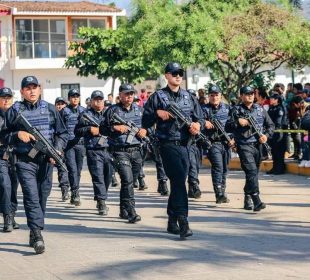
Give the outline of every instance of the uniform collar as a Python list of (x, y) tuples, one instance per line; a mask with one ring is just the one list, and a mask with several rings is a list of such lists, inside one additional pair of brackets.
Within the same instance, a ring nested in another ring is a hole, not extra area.
[(121, 103), (117, 103), (119, 104), (116, 104), (122, 111), (129, 112), (133, 110), (134, 109), (134, 105), (136, 104), (132, 103), (129, 110), (128, 111), (125, 107), (124, 108), (122, 103)]
[(168, 85), (167, 85), (165, 89), (170, 95), (175, 96), (179, 96), (180, 95), (180, 91), (181, 89), (179, 86), (179, 90), (176, 92), (172, 91)]
[(40, 100), (39, 100), (35, 103), (33, 104), (26, 100), (25, 99), (22, 103), (25, 107), (26, 109), (31, 110), (37, 109), (40, 105)]

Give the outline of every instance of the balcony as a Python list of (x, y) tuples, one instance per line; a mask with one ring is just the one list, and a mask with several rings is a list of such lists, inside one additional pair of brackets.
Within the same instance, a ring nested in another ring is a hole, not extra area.
[(10, 69), (12, 70), (33, 69), (59, 69), (63, 68), (66, 58), (45, 58), (21, 59), (19, 56), (10, 59)]

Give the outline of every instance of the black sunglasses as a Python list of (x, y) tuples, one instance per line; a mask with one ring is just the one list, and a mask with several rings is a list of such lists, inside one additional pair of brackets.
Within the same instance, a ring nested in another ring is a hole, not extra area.
[(171, 74), (173, 77), (177, 77), (179, 75), (181, 77), (183, 77), (184, 73), (183, 71), (174, 71), (176, 72), (171, 72)]

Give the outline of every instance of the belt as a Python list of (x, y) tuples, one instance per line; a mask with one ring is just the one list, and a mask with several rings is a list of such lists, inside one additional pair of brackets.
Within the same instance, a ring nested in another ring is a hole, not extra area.
[(131, 146), (115, 146), (111, 147), (111, 151), (114, 152), (131, 152), (141, 150), (141, 145), (135, 145)]
[(25, 162), (42, 163), (47, 161), (47, 160), (46, 156), (40, 153), (37, 154), (39, 155), (37, 155), (33, 158), (30, 157), (26, 154), (17, 154), (16, 156), (17, 162), (21, 162), (19, 161)]
[(178, 146), (187, 146), (188, 141), (180, 140), (159, 140), (160, 145), (171, 144)]
[(87, 150), (98, 151), (107, 151), (109, 147), (99, 147), (95, 148), (87, 148)]

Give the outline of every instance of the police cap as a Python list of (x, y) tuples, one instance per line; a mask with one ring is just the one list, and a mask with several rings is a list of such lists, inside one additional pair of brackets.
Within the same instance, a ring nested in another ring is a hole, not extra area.
[(80, 96), (80, 94), (78, 90), (76, 89), (70, 89), (68, 93), (68, 97), (76, 96)]
[(126, 93), (133, 92), (131, 93), (136, 93), (136, 90), (135, 90), (133, 85), (125, 83), (123, 84), (121, 84), (119, 88), (119, 90), (120, 94), (121, 92)]
[(13, 94), (10, 88), (4, 87), (0, 89), (0, 97), (9, 96), (11, 96), (12, 98)]
[(57, 97), (55, 100), (55, 104), (59, 103), (60, 102), (66, 103), (65, 99), (62, 97)]
[(165, 73), (170, 73), (180, 71), (184, 71), (184, 70), (179, 63), (175, 62), (171, 62), (167, 64), (165, 68)]
[(240, 93), (241, 95), (246, 94), (248, 94), (254, 92), (254, 89), (250, 86), (245, 86), (240, 89)]
[(93, 91), (91, 95), (91, 99), (98, 98), (99, 97), (103, 99), (104, 99), (104, 95), (102, 91), (98, 90), (94, 90), (96, 91)]
[(23, 88), (29, 86), (30, 84), (39, 85), (39, 83), (36, 77), (34, 76), (27, 76), (23, 78), (21, 84), (21, 88)]
[(210, 87), (208, 89), (208, 94), (217, 93), (221, 93), (221, 89), (216, 85), (210, 85)]

